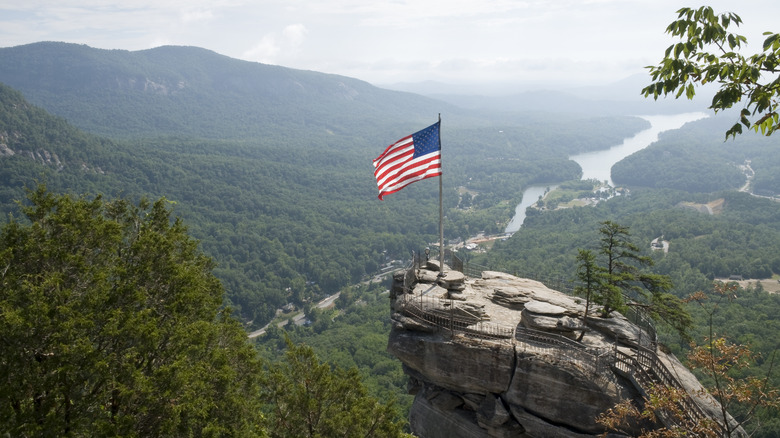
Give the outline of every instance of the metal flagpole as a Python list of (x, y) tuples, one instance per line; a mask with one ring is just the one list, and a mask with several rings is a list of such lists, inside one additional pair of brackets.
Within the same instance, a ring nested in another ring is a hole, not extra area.
[[(443, 170), (439, 177), (439, 255), (440, 267), (439, 276), (442, 277), (444, 276), (444, 250), (443, 227), (443, 209), (442, 192), (443, 194), (442, 185), (442, 180)], [(440, 161), (441, 159), (441, 116), (439, 112), (439, 139)]]

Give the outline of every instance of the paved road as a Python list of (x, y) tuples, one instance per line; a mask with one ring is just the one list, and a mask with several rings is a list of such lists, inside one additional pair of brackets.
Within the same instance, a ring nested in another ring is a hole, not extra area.
[[(336, 299), (340, 296), (340, 292), (329, 296), (317, 303), (316, 307), (322, 309), (332, 306)], [(293, 322), (297, 325), (302, 325), (304, 322), (305, 316), (303, 312), (300, 312), (292, 317)], [(249, 338), (254, 338), (263, 335), (266, 331), (269, 325), (267, 325), (260, 329), (250, 333), (248, 335)], [(283, 327), (288, 323), (289, 319), (288, 318), (276, 324), (279, 327)]]
[[(361, 282), (366, 285), (370, 282), (380, 282), (383, 278), (389, 274), (391, 275), (398, 271), (406, 269), (404, 268), (393, 267), (393, 268), (383, 270), (373, 276), (368, 280)], [(317, 308), (323, 309), (331, 307), (335, 301), (340, 295), (340, 293), (336, 293), (325, 298), (317, 303)], [(305, 316), (302, 311), (292, 317), (294, 323), (301, 326), (304, 322)], [(266, 331), (269, 325), (266, 326), (258, 330), (252, 332), (248, 334), (248, 338), (254, 338), (263, 335)], [(289, 318), (277, 323), (277, 327), (283, 327), (288, 323)]]

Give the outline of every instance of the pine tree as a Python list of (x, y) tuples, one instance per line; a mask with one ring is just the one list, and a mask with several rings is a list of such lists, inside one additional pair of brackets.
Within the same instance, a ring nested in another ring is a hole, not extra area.
[[(584, 295), (586, 299), (586, 305), (583, 319), (583, 323), (587, 326), (587, 321), (591, 306), (591, 302), (600, 299), (601, 293), (604, 287), (604, 276), (605, 270), (596, 263), (596, 255), (590, 250), (579, 249), (577, 258), (578, 266), (577, 278), (580, 284), (575, 287), (575, 293), (579, 295)], [(580, 341), (585, 333), (584, 329), (579, 339)]]
[(268, 416), (268, 428), (270, 436), (275, 438), (334, 437), (361, 437), (372, 438), (406, 436), (402, 431), (402, 424), (395, 419), (394, 404), (392, 400), (382, 403), (368, 395), (356, 369), (346, 370), (321, 362), (310, 347), (303, 345), (295, 345), (287, 338), (287, 351), (283, 362), (271, 366), (267, 371), (263, 394), (263, 398), (269, 408)]
[(12, 220), (0, 230), (0, 419), (0, 436), (252, 436), (261, 434), (258, 380), (260, 365), (240, 325), (222, 307), (222, 287), (212, 274), (213, 262), (200, 251), (179, 220), (172, 220), (164, 198), (152, 203), (141, 201), (137, 207), (123, 200), (105, 201), (99, 196), (91, 199), (54, 195), (41, 186), (29, 193), (29, 205), (23, 206), (24, 220)]
[(578, 250), (578, 279), (581, 285), (577, 287), (578, 293), (586, 295), (586, 311), (593, 304), (600, 305), (600, 317), (609, 317), (613, 311), (625, 312), (629, 305), (644, 309), (655, 319), (664, 321), (676, 330), (681, 336), (686, 337), (692, 321), (681, 300), (668, 292), (673, 286), (668, 276), (647, 272), (646, 268), (653, 267), (653, 258), (641, 254), (640, 248), (632, 242), (629, 228), (610, 221), (603, 221), (599, 230), (601, 235), (598, 253), (594, 254), (591, 250)]

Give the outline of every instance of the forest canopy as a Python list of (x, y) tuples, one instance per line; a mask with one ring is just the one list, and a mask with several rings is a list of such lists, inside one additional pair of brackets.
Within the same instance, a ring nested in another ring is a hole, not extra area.
[(3, 432), (15, 436), (54, 435), (136, 435), (151, 436), (200, 434), (207, 430), (217, 434), (242, 434), (256, 429), (260, 419), (256, 399), (259, 365), (241, 327), (222, 307), (222, 287), (211, 271), (213, 264), (197, 247), (180, 221), (172, 221), (165, 199), (133, 205), (123, 200), (105, 201), (101, 198), (55, 196), (39, 185), (23, 208), (26, 220), (12, 220), (0, 231), (0, 264), (3, 268), (0, 298), (0, 344), (3, 350), (0, 359), (0, 413)]

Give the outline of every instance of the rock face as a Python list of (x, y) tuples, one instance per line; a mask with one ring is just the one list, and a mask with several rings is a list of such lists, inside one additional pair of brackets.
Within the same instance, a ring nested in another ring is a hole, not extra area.
[[(594, 419), (625, 399), (640, 400), (645, 388), (632, 373), (649, 374), (659, 370), (645, 369), (633, 358), (639, 350), (654, 357), (675, 375), (686, 375), (680, 383), (689, 394), (696, 394), (703, 388), (675, 358), (655, 349), (652, 336), (617, 313), (608, 320), (589, 315), (587, 327), (583, 322), (584, 305), (577, 299), (547, 288), (542, 283), (497, 272), (483, 272), (481, 279), (470, 279), (457, 272), (438, 275), (437, 265), (395, 277), (391, 292), (393, 328), (389, 337), (388, 351), (402, 361), (409, 380), (409, 390), (415, 397), (409, 419), (412, 432), (421, 438), (488, 437), (581, 437), (601, 435), (606, 432)], [(713, 400), (693, 396), (706, 412), (714, 407)], [(640, 424), (636, 427), (653, 428), (661, 425)]]

